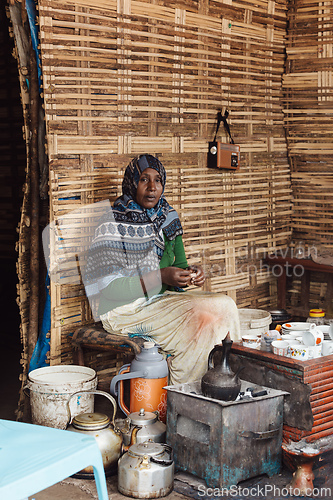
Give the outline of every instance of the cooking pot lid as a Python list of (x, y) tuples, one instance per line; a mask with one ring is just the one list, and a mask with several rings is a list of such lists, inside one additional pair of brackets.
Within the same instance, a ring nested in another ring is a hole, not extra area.
[(285, 317), (289, 318), (291, 315), (287, 310), (283, 309), (278, 309), (274, 310), (271, 310), (269, 311), (272, 317), (276, 318)]
[(136, 412), (130, 413), (128, 417), (133, 425), (140, 425), (138, 426), (148, 425), (153, 423), (156, 421), (158, 417), (156, 413), (150, 412), (146, 412), (143, 408), (138, 412)]
[(145, 442), (134, 444), (129, 448), (129, 453), (133, 456), (145, 456), (143, 455), (154, 456), (159, 455), (165, 451), (165, 447), (162, 444), (154, 442), (146, 441)]
[(80, 414), (74, 417), (72, 424), (75, 428), (83, 430), (97, 430), (102, 429), (108, 426), (110, 422), (110, 418), (107, 415), (99, 413), (86, 413), (84, 414)]

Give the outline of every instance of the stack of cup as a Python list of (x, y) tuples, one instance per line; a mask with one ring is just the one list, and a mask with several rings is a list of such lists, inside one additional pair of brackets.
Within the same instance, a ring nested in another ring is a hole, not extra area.
[(315, 325), (314, 323), (302, 322), (296, 323), (287, 323), (282, 325), (281, 334), (281, 340), (274, 340), (271, 345), (271, 350), (274, 354), (291, 357), (292, 359), (304, 361), (317, 358), (321, 356), (333, 355), (333, 338), (330, 337), (329, 332), (329, 326), (325, 325)]
[(309, 324), (304, 331), (297, 328), (293, 330), (289, 328), (287, 333), (283, 335), (283, 339), (289, 343), (288, 354), (292, 359), (306, 361), (306, 360), (320, 357), (322, 353), (323, 337), (323, 332), (317, 328), (315, 324)]

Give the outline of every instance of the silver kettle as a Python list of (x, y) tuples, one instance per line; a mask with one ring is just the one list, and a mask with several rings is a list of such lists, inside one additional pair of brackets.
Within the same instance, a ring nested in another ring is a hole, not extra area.
[[(131, 444), (140, 443), (147, 441), (162, 443), (166, 442), (166, 425), (159, 420), (157, 411), (153, 412), (145, 411), (142, 407), (139, 411), (130, 413), (126, 419), (122, 420), (122, 425), (120, 426), (117, 419), (117, 425), (119, 425), (123, 438), (124, 450)], [(135, 428), (137, 432), (133, 432)]]
[(167, 495), (172, 491), (174, 483), (174, 464), (172, 454), (172, 449), (169, 445), (147, 441), (142, 443), (133, 444), (125, 454), (121, 456), (118, 462), (118, 488), (119, 492), (126, 496), (137, 498), (159, 498)]
[[(106, 475), (112, 474), (116, 471), (118, 458), (120, 457), (122, 450), (122, 434), (115, 426), (114, 420), (116, 412), (116, 403), (113, 397), (104, 391), (96, 390), (90, 391), (80, 391), (71, 395), (67, 402), (67, 409), (69, 418), (67, 430), (73, 432), (79, 432), (85, 434), (94, 436), (102, 455), (104, 469)], [(72, 397), (85, 393), (102, 395), (109, 399), (113, 406), (113, 415), (111, 419), (106, 415), (101, 413), (85, 413), (77, 415), (72, 420), (69, 403)], [(89, 477), (93, 475), (93, 466), (88, 466), (75, 475), (78, 477)]]

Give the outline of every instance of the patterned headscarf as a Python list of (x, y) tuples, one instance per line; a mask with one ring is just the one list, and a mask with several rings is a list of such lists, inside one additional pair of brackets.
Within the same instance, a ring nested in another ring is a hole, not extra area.
[(163, 190), (164, 191), (166, 180), (166, 173), (164, 167), (160, 161), (155, 157), (151, 155), (144, 155), (138, 156), (131, 161), (127, 167), (125, 171), (122, 186), (122, 190), (123, 194), (122, 197), (115, 201), (121, 200), (124, 196), (130, 199), (135, 200), (136, 196), (136, 192), (139, 180), (141, 175), (145, 169), (150, 168), (154, 169), (160, 174), (162, 182)]
[[(85, 288), (88, 296), (95, 295), (117, 278), (142, 274), (157, 269), (164, 250), (164, 234), (170, 240), (183, 233), (182, 228), (177, 212), (168, 204), (163, 195), (166, 179), (166, 172), (161, 162), (154, 156), (146, 154), (136, 157), (130, 162), (125, 171), (122, 186), (122, 195), (114, 203), (114, 207), (100, 219), (89, 253), (85, 275)], [(160, 175), (162, 180), (163, 192), (155, 207), (148, 209), (141, 207), (136, 201), (136, 193), (139, 180), (142, 173), (147, 168), (155, 169)]]

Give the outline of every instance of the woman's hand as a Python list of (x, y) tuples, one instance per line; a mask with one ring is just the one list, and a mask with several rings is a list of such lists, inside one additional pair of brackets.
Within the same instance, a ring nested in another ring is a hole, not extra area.
[(161, 274), (162, 282), (165, 284), (182, 288), (191, 285), (199, 286), (200, 287), (204, 285), (205, 279), (204, 272), (200, 266), (190, 266), (189, 268), (185, 269), (174, 267), (168, 267), (161, 269)]
[(161, 278), (163, 283), (168, 285), (182, 288), (188, 286), (191, 282), (191, 275), (192, 271), (175, 267), (171, 267), (161, 268)]
[(204, 272), (201, 266), (193, 265), (194, 266), (189, 266), (188, 270), (189, 269), (191, 273), (191, 279), (190, 284), (192, 284), (199, 287), (203, 286), (205, 281), (205, 277)]

